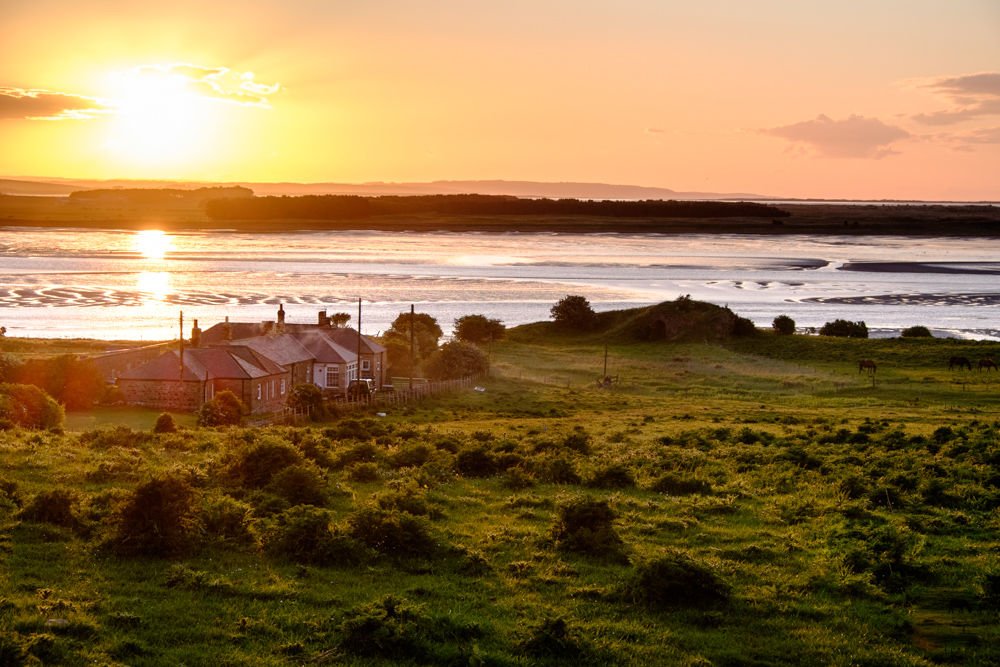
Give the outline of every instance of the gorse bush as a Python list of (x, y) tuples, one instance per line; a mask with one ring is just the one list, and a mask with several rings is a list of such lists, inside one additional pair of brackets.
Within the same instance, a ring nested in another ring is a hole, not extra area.
[(715, 571), (679, 552), (671, 550), (666, 555), (651, 561), (640, 563), (615, 592), (614, 597), (622, 601), (642, 604), (652, 608), (714, 605), (728, 602), (731, 598), (731, 587), (721, 579)]
[(601, 559), (617, 562), (627, 562), (623, 541), (614, 528), (613, 523), (617, 516), (606, 501), (596, 499), (590, 496), (581, 495), (562, 500), (557, 506), (557, 513), (549, 532), (559, 549)]
[(275, 475), (288, 467), (303, 464), (303, 458), (299, 450), (286, 442), (271, 438), (266, 438), (247, 445), (239, 446), (229, 451), (224, 459), (226, 474), (230, 480), (246, 488), (257, 489), (267, 486)]
[(635, 486), (635, 480), (632, 474), (625, 465), (618, 463), (614, 463), (605, 467), (596, 470), (591, 477), (587, 480), (586, 485), (592, 488), (605, 489), (613, 489), (630, 488)]
[(18, 515), (21, 520), (44, 523), (71, 528), (78, 528), (82, 524), (74, 512), (74, 508), (79, 502), (76, 493), (67, 489), (55, 489), (48, 491), (44, 491), (35, 496), (32, 500)]
[(261, 522), (257, 529), (261, 548), (268, 553), (299, 563), (326, 566), (352, 566), (362, 562), (368, 557), (363, 544), (340, 531), (333, 523), (333, 516), (328, 510), (306, 505), (301, 505), (288, 509), (265, 522)]
[(925, 326), (921, 326), (913, 326), (902, 330), (900, 336), (904, 338), (933, 338), (931, 331)]
[(79, 437), (80, 443), (94, 449), (110, 449), (114, 448), (133, 449), (151, 442), (154, 438), (149, 432), (141, 431), (133, 431), (128, 425), (119, 424), (112, 426), (83, 432)]
[(109, 542), (115, 552), (124, 556), (147, 556), (169, 558), (184, 555), (192, 550), (201, 525), (200, 509), (197, 491), (185, 480), (178, 476), (167, 474), (140, 485), (130, 492), (112, 517), (115, 530)]
[(384, 554), (400, 558), (417, 557), (431, 557), (438, 553), (439, 548), (432, 534), (432, 528), (425, 518), (394, 509), (383, 509), (376, 505), (365, 507), (354, 512), (347, 518), (348, 534), (368, 547)]
[(324, 506), (326, 502), (326, 483), (323, 477), (315, 468), (305, 465), (289, 465), (274, 474), (266, 487), (266, 491), (284, 499), (292, 506), (305, 504), (320, 507)]
[(711, 483), (706, 480), (678, 473), (670, 472), (661, 476), (650, 486), (650, 490), (659, 493), (665, 493), (672, 496), (681, 496), (695, 494), (710, 495), (712, 491)]

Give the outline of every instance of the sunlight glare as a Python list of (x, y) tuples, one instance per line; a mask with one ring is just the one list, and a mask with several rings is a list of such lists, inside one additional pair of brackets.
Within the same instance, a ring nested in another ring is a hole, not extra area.
[(164, 232), (160, 230), (142, 230), (137, 233), (135, 237), (135, 249), (146, 259), (155, 259), (160, 260), (164, 259), (166, 253), (173, 250), (173, 244), (171, 238)]
[(170, 274), (166, 272), (143, 272), (138, 275), (137, 287), (143, 298), (144, 302), (163, 302), (170, 293), (171, 288)]

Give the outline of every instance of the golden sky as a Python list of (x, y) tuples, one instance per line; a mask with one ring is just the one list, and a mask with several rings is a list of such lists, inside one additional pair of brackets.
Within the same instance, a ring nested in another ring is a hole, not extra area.
[(150, 3), (127, 0), (2, 0), (0, 15), (0, 175), (93, 178), (158, 178), (227, 181), (359, 182), (488, 179), (600, 182), (664, 187), (682, 191), (741, 192), (793, 197), (1000, 200), (1000, 3), (995, 0), (753, 0), (507, 0), (503, 2), (459, 0), (259, 0)]

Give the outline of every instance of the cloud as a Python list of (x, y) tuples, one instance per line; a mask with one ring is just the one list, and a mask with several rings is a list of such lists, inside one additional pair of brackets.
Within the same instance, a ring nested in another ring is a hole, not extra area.
[(1000, 125), (995, 127), (981, 128), (958, 133), (952, 132), (944, 132), (914, 138), (931, 142), (951, 144), (952, 150), (960, 152), (974, 152), (976, 147), (980, 145), (1000, 144)]
[(205, 67), (188, 63), (175, 63), (168, 65), (142, 65), (123, 72), (114, 73), (118, 77), (151, 80), (159, 78), (169, 79), (183, 84), (185, 88), (198, 96), (225, 100), (237, 104), (270, 108), (267, 97), (281, 90), (280, 84), (264, 84), (254, 81), (256, 75), (252, 72), (236, 72), (223, 67)]
[(647, 127), (645, 131), (648, 133), (655, 134), (663, 134), (666, 132), (664, 129), (649, 127)]
[(824, 115), (819, 115), (816, 119), (779, 127), (757, 130), (761, 134), (780, 138), (796, 143), (810, 146), (823, 156), (838, 158), (861, 158), (880, 159), (889, 155), (898, 154), (890, 147), (893, 142), (908, 138), (912, 135), (903, 129), (885, 124), (877, 118), (868, 118), (854, 114), (842, 120), (833, 120)]
[(0, 119), (59, 120), (81, 120), (92, 119), (114, 110), (109, 103), (102, 99), (39, 89), (25, 89), (6, 87), (0, 87)]
[(988, 115), (1000, 115), (1000, 72), (982, 72), (968, 75), (940, 77), (932, 79), (913, 80), (908, 83), (919, 89), (927, 90), (933, 94), (946, 98), (955, 106), (949, 109), (928, 113), (914, 114), (913, 119), (925, 125), (948, 125)]

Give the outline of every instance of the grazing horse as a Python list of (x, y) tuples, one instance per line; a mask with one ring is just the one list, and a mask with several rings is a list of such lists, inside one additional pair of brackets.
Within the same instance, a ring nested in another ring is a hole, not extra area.
[(960, 371), (965, 365), (971, 371), (972, 367), (970, 361), (964, 357), (954, 356), (949, 359), (949, 370), (951, 370), (957, 365)]
[(986, 367), (987, 373), (992, 369), (996, 369), (1000, 373), (1000, 369), (997, 365), (992, 359), (987, 358), (985, 359), (980, 359), (978, 363), (978, 368), (980, 372)]
[(877, 369), (876, 365), (874, 361), (869, 359), (864, 359), (859, 361), (859, 373), (863, 371), (867, 371), (871, 373), (875, 373)]

